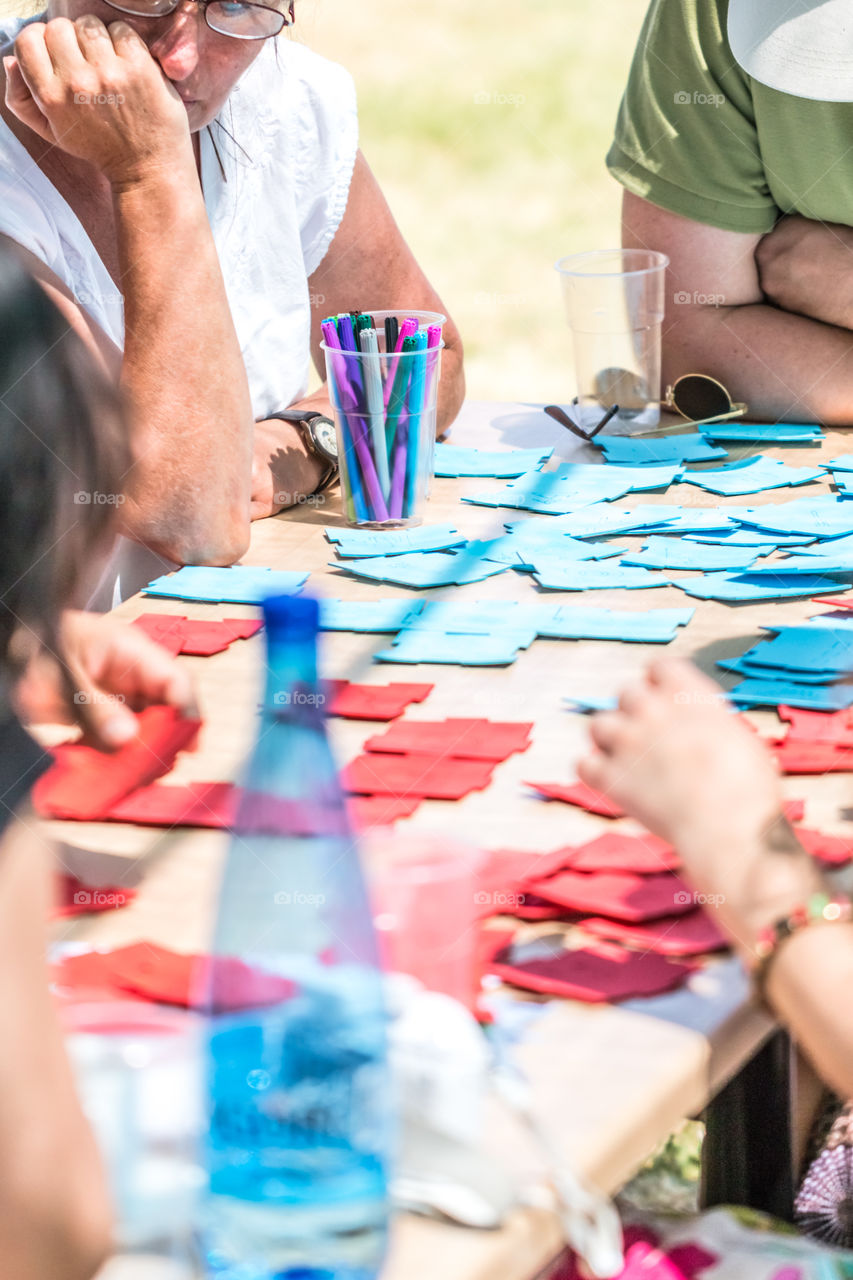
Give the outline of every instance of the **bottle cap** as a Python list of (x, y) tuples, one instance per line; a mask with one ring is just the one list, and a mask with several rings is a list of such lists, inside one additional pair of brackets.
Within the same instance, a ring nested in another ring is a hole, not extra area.
[(264, 618), (268, 637), (272, 639), (292, 641), (298, 642), (316, 638), (319, 627), (319, 603), (315, 598), (286, 594), (267, 597), (263, 603)]

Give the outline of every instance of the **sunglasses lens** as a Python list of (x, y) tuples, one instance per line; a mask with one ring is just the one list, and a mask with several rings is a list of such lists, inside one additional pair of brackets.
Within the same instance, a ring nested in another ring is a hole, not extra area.
[(672, 402), (678, 411), (689, 420), (700, 421), (729, 413), (733, 407), (729, 394), (722, 386), (712, 379), (703, 375), (688, 375), (679, 379), (673, 390)]

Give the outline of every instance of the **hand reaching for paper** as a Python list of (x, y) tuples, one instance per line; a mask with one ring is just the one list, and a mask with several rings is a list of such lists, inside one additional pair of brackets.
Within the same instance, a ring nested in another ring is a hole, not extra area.
[(853, 330), (853, 229), (846, 226), (824, 223), (797, 216), (783, 218), (772, 231), (761, 240), (756, 251), (761, 287), (768, 301), (786, 311), (798, 314), (841, 328)]
[(16, 700), (20, 714), (28, 722), (55, 723), (79, 722), (91, 744), (106, 750), (114, 750), (135, 736), (137, 725), (133, 712), (149, 705), (170, 704), (190, 717), (198, 716), (193, 686), (186, 669), (139, 629), (110, 617), (68, 610), (62, 617), (60, 636), (69, 675), (64, 677), (58, 660), (45, 652), (33, 659), (17, 689)]

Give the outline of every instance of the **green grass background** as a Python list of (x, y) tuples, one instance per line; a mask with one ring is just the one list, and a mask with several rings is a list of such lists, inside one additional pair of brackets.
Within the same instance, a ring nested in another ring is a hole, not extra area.
[(412, 0), (296, 0), (299, 38), (350, 68), (358, 87), (362, 146), (413, 249), (461, 329), (467, 352), (468, 394), (473, 397), (567, 402), (574, 393), (570, 345), (554, 263), (563, 254), (618, 245), (620, 192), (603, 163), (647, 0), (489, 0), (434, 0), (428, 5)]

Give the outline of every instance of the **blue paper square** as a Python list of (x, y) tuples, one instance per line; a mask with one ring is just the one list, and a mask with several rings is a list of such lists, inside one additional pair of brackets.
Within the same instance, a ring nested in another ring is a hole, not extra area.
[(411, 588), (429, 588), (474, 582), (505, 572), (508, 566), (460, 554), (450, 555), (439, 552), (420, 552), (388, 557), (383, 556), (343, 563), (336, 562), (331, 566), (363, 578), (391, 583)]
[(669, 580), (663, 575), (644, 569), (597, 562), (575, 562), (567, 563), (539, 558), (534, 576), (537, 582), (542, 589), (570, 591), (657, 588), (669, 585)]
[(365, 601), (346, 601), (338, 599), (321, 599), (320, 604), (320, 629), (326, 631), (348, 631), (362, 633), (395, 633), (418, 615), (422, 607), (422, 602), (397, 599), (393, 598)]
[(214, 603), (261, 604), (267, 596), (282, 594), (296, 594), (302, 590), (310, 574), (250, 566), (215, 567), (199, 566), (185, 566), (171, 574), (158, 577), (143, 588), (146, 595)]
[(730, 603), (804, 597), (837, 592), (838, 584), (829, 579), (815, 575), (798, 575), (765, 577), (753, 575), (734, 575), (726, 573), (710, 573), (687, 579), (672, 579), (672, 585), (677, 586), (690, 596)]
[(413, 664), (420, 663), (473, 666), (507, 666), (515, 660), (526, 636), (517, 637), (508, 632), (499, 635), (447, 634), (439, 631), (423, 630), (406, 630), (401, 632), (391, 647), (375, 654), (375, 661)]
[(792, 467), (778, 460), (759, 455), (721, 468), (684, 473), (681, 481), (724, 496), (735, 496), (756, 493), (780, 487), (797, 486), (826, 478), (820, 467)]
[(811, 686), (797, 683), (793, 681), (746, 679), (729, 692), (728, 697), (739, 706), (773, 706), (786, 705), (791, 707), (821, 711), (837, 711), (853, 706), (853, 685)]
[(452, 525), (438, 525), (396, 530), (342, 529), (330, 528), (325, 529), (326, 538), (335, 545), (337, 554), (343, 558), (375, 557), (381, 555), (394, 556), (411, 552), (444, 550), (464, 543), (467, 539)]
[(748, 569), (754, 564), (759, 553), (753, 548), (706, 545), (663, 536), (650, 537), (641, 552), (631, 552), (622, 557), (621, 564), (645, 567), (651, 569), (673, 569), (710, 571)]
[(517, 477), (527, 472), (540, 470), (553, 454), (553, 448), (533, 449), (515, 449), (504, 451), (489, 451), (461, 447), (450, 444), (436, 443), (434, 457), (435, 475), (441, 477), (485, 477), (504, 478)]
[(826, 437), (818, 424), (800, 424), (786, 423), (760, 424), (736, 421), (711, 424), (703, 424), (700, 428), (702, 434), (713, 440), (721, 440), (733, 442), (766, 443), (809, 443), (821, 441)]
[(692, 608), (678, 609), (655, 609), (640, 611), (630, 611), (567, 605), (558, 607), (554, 618), (539, 623), (539, 637), (552, 639), (597, 640), (649, 643), (667, 643), (676, 637), (678, 628), (688, 625), (696, 610)]
[(670, 436), (650, 437), (629, 437), (602, 435), (595, 437), (593, 443), (603, 451), (608, 463), (646, 466), (690, 462), (708, 461), (727, 457), (726, 448), (712, 446), (705, 437), (697, 432)]

